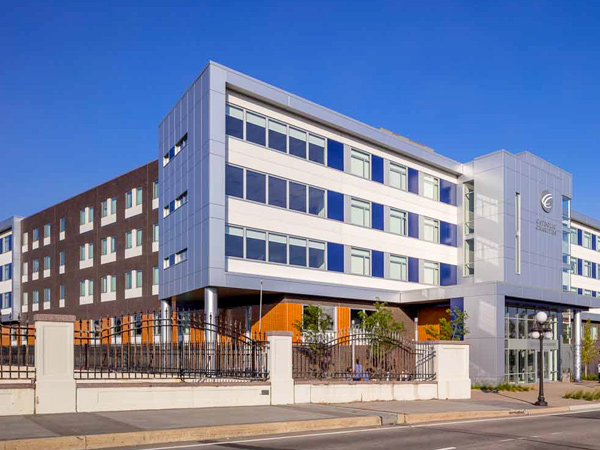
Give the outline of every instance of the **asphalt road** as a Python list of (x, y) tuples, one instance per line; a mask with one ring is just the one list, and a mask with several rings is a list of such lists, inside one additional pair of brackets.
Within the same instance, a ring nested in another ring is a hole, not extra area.
[(476, 420), (412, 426), (404, 426), (280, 436), (269, 436), (208, 443), (197, 443), (136, 447), (136, 449), (171, 450), (178, 449), (193, 450), (197, 449), (208, 450), (257, 450), (261, 449), (278, 450), (312, 449), (325, 450), (391, 449), (398, 450), (455, 450), (470, 449), (503, 450), (542, 449), (546, 450), (565, 449), (600, 449), (600, 411), (594, 411), (545, 416)]

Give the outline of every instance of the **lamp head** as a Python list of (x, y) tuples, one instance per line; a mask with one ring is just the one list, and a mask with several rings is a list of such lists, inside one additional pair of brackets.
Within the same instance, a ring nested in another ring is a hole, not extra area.
[(541, 311), (536, 314), (536, 319), (538, 323), (544, 323), (547, 321), (548, 317), (547, 313), (543, 311)]
[(540, 337), (540, 332), (536, 331), (532, 331), (534, 332), (531, 332), (531, 338), (534, 339), (539, 339)]

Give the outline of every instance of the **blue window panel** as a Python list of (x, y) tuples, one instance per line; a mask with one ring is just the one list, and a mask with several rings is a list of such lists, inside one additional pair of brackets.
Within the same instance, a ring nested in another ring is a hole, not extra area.
[(344, 247), (342, 244), (338, 244), (329, 242), (327, 244), (327, 270), (329, 271), (344, 272)]
[(580, 259), (576, 260), (578, 261), (578, 267), (577, 269), (578, 275), (582, 275), (582, 260)]
[(596, 279), (597, 278), (596, 273), (597, 275), (597, 267), (596, 263), (592, 263), (592, 278)]
[(440, 243), (446, 245), (456, 247), (457, 245), (457, 225), (449, 223), (444, 221), (440, 221)]
[(457, 266), (449, 264), (441, 263), (440, 266), (440, 286), (449, 286), (457, 284)]
[[(451, 309), (450, 318), (454, 320), (454, 311), (456, 308), (461, 311), (464, 311), (464, 298), (460, 297), (458, 298), (451, 298), (450, 301), (450, 311)], [(460, 341), (464, 340), (464, 336), (460, 336)]]
[(440, 178), (440, 200), (441, 202), (456, 206), (457, 204), (457, 193), (456, 184), (446, 180)]
[(243, 198), (243, 169), (236, 167), (228, 165), (226, 167), (226, 195), (241, 198)]
[(344, 171), (344, 147), (342, 143), (329, 139), (328, 138), (327, 145), (327, 163), (328, 167), (334, 168), (341, 171)]
[(376, 203), (372, 203), (372, 228), (375, 229), (384, 230), (384, 220), (383, 216), (384, 214), (384, 210), (383, 205)]
[(410, 282), (414, 282), (418, 283), (419, 281), (419, 261), (417, 258), (409, 257), (408, 260), (408, 281)]
[(384, 256), (383, 252), (374, 250), (371, 252), (372, 264), (372, 276), (382, 278), (384, 277)]
[(597, 292), (596, 291), (592, 291), (592, 295), (593, 297), (597, 297)]
[(10, 235), (5, 238), (5, 252), (12, 251), (12, 239), (13, 237), (14, 236)]
[(246, 172), (246, 199), (262, 203), (266, 203), (266, 175), (248, 170)]
[(583, 290), (582, 288), (578, 288), (578, 293), (579, 295), (583, 295)]
[(593, 250), (597, 250), (597, 244), (596, 235), (592, 235), (592, 248)]
[(578, 245), (581, 246), (582, 246), (582, 235), (583, 237), (582, 230), (580, 229), (577, 230), (578, 234)]
[(412, 193), (418, 194), (419, 192), (418, 172), (416, 169), (408, 168), (408, 191)]
[[(226, 134), (232, 136), (236, 137), (243, 140), (243, 120), (240, 119), (229, 114), (226, 114)], [(229, 106), (226, 108), (229, 109)], [(243, 114), (243, 112), (240, 113)]]
[(371, 171), (372, 169), (371, 178), (372, 180), (380, 183), (384, 183), (384, 162), (383, 158), (375, 155), (371, 155)]
[(329, 190), (327, 193), (327, 217), (331, 219), (336, 220), (343, 222), (344, 220), (344, 195), (340, 193), (333, 191)]
[(408, 212), (408, 236), (413, 237), (418, 239), (419, 237), (419, 218), (418, 214)]

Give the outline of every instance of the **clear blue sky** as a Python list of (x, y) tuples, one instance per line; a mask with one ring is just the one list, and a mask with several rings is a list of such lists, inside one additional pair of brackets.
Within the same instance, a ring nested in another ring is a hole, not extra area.
[(37, 2), (8, 0), (1, 3), (0, 34), (0, 219), (14, 214), (29, 215), (157, 157), (157, 124), (210, 58), (231, 67), (374, 126), (383, 126), (429, 146), (460, 162), (502, 148), (515, 152), (529, 150), (574, 174), (574, 208), (599, 218), (600, 68), (600, 2), (559, 1), (399, 1), (390, 3), (306, 1), (291, 2), (245, 1), (186, 2), (118, 1)]

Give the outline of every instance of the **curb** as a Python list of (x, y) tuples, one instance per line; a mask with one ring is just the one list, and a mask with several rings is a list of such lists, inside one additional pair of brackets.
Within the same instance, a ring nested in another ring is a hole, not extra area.
[(311, 420), (237, 425), (229, 425), (176, 429), (136, 432), (57, 437), (0, 441), (0, 450), (38, 450), (42, 448), (46, 450), (92, 450), (115, 447), (121, 447), (195, 441), (202, 441), (285, 433), (329, 430), (378, 426), (382, 425), (381, 417), (376, 416), (355, 417)]

